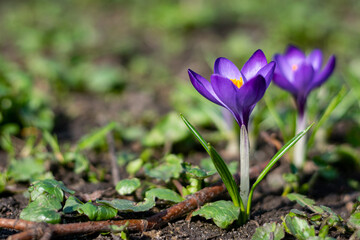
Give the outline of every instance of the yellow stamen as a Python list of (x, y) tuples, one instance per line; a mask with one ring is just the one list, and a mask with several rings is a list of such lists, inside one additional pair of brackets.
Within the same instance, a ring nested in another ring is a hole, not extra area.
[(236, 87), (240, 88), (243, 84), (243, 79), (240, 77), (239, 81), (238, 79), (230, 79)]
[(292, 71), (296, 71), (298, 69), (298, 65), (297, 64), (293, 64), (292, 67)]

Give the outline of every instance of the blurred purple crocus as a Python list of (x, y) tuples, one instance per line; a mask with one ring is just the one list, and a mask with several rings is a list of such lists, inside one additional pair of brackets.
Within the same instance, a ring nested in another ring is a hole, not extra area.
[(211, 75), (210, 82), (200, 75), (189, 69), (188, 73), (191, 81), (196, 90), (207, 99), (229, 110), (235, 118), (240, 127), (244, 125), (247, 130), (250, 115), (256, 104), (263, 96), (271, 81), (275, 67), (275, 62), (268, 63), (263, 52), (259, 49), (253, 54), (240, 71), (231, 61), (225, 58), (217, 58), (214, 65), (214, 74)]
[(309, 94), (313, 89), (323, 84), (329, 77), (332, 73), (335, 67), (335, 55), (331, 56), (326, 65), (322, 68), (323, 62), (323, 56), (321, 50), (317, 49), (313, 50), (307, 57), (301, 50), (293, 46), (289, 46), (284, 55), (276, 54), (274, 57), (276, 64), (273, 80), (276, 85), (292, 94), (295, 100), (300, 116), (304, 115), (306, 105), (306, 101)]
[[(305, 112), (307, 97), (313, 89), (322, 85), (327, 80), (334, 70), (336, 60), (334, 55), (330, 57), (326, 65), (322, 68), (323, 62), (323, 58), (321, 50), (317, 49), (313, 50), (307, 57), (301, 50), (293, 46), (289, 46), (284, 55), (277, 54), (273, 57), (277, 65), (274, 73), (273, 80), (276, 85), (292, 94), (296, 102), (298, 113), (296, 128), (296, 134), (305, 129), (306, 125), (306, 110)], [(295, 146), (293, 163), (300, 169), (303, 167), (306, 157), (306, 139), (302, 138)]]

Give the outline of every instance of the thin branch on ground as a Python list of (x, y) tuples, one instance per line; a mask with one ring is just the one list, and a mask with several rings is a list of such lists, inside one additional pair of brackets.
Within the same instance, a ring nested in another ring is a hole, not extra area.
[(106, 136), (109, 150), (109, 154), (111, 166), (111, 170), (112, 180), (114, 186), (114, 188), (117, 184), (121, 179), (119, 170), (117, 162), (115, 147), (114, 138), (111, 130)]
[[(17, 230), (22, 232), (8, 237), (8, 240), (43, 239), (50, 239), (54, 236), (60, 236), (89, 233), (102, 232), (109, 232), (113, 231), (113, 226), (122, 226), (127, 224), (126, 229), (131, 232), (141, 232), (154, 229), (158, 229), (167, 223), (183, 216), (196, 209), (204, 204), (213, 200), (226, 191), (226, 187), (221, 181), (211, 186), (203, 189), (187, 197), (187, 199), (160, 212), (152, 216), (145, 219), (112, 220), (102, 221), (94, 221), (65, 224), (51, 224), (34, 222), (18, 219), (10, 219), (0, 218), (0, 227)], [(268, 162), (266, 162), (250, 168), (250, 177), (253, 179), (257, 177)], [(237, 184), (239, 184), (239, 175), (234, 175)]]

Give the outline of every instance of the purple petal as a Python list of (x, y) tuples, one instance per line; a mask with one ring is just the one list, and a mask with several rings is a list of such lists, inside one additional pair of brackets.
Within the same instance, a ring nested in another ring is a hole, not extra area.
[(293, 84), (297, 90), (297, 95), (302, 95), (302, 94), (306, 96), (309, 92), (312, 89), (309, 89), (313, 80), (314, 74), (314, 70), (312, 66), (312, 65), (304, 63), (303, 64), (299, 66), (299, 68), (295, 71)]
[(240, 79), (241, 75), (239, 70), (234, 63), (233, 63), (229, 60), (225, 58), (221, 57), (221, 58), (216, 59), (214, 66), (214, 73), (217, 74), (218, 74), (229, 79)]
[(196, 90), (203, 96), (216, 104), (223, 106), (223, 104), (219, 100), (214, 92), (214, 91), (209, 81), (204, 78), (200, 75), (190, 69), (188, 69), (189, 79), (190, 77), (191, 82)]
[(263, 52), (259, 49), (254, 53), (244, 65), (241, 71), (241, 73), (247, 78), (245, 79), (250, 79), (254, 77), (258, 72), (261, 69), (267, 64), (267, 61), (265, 56)]
[(321, 50), (317, 49), (316, 49), (312, 51), (307, 58), (307, 62), (312, 65), (315, 71), (316, 72), (320, 71), (322, 64), (322, 54)]
[(313, 88), (318, 87), (325, 82), (332, 73), (335, 67), (336, 63), (336, 59), (334, 55), (332, 55), (322, 71), (318, 74), (317, 74), (313, 83), (311, 87)]
[(288, 91), (294, 95), (296, 95), (297, 91), (297, 90), (290, 81), (283, 76), (284, 75), (277, 73), (279, 72), (274, 72), (273, 81), (276, 85), (285, 90)]
[(217, 96), (224, 105), (223, 106), (229, 110), (234, 116), (239, 125), (243, 124), (243, 121), (241, 115), (241, 109), (238, 107), (237, 102), (237, 95), (238, 89), (229, 79), (224, 77), (217, 74), (213, 74), (211, 77), (211, 84), (214, 91)]
[(237, 101), (237, 105), (242, 107), (241, 108), (244, 110), (248, 109), (252, 107), (262, 98), (267, 88), (267, 85), (265, 80), (263, 76), (259, 75), (257, 75), (257, 76), (250, 80), (241, 87), (238, 92)]
[(281, 54), (276, 54), (274, 57), (274, 59), (276, 63), (276, 67), (275, 72), (281, 75), (285, 78), (289, 80), (288, 81), (292, 82), (293, 80), (293, 75), (294, 75), (290, 65), (289, 64), (286, 60), (285, 57), (280, 55)]
[(284, 57), (290, 66), (296, 65), (300, 65), (301, 63), (305, 61), (306, 57), (304, 53), (299, 49), (294, 46), (290, 45), (287, 50)]
[(259, 70), (257, 74), (263, 76), (265, 79), (267, 86), (268, 87), (273, 77), (273, 75), (275, 68), (276, 65), (274, 61), (271, 62), (263, 67), (263, 68)]
[(220, 101), (226, 106), (233, 111), (237, 110), (236, 100), (236, 96), (238, 88), (227, 78), (224, 77), (216, 74), (211, 75), (211, 84), (214, 91)]

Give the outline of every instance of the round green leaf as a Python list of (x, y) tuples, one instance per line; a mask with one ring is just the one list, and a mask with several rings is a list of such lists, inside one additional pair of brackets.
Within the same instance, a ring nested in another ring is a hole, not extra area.
[(239, 218), (240, 211), (240, 207), (236, 207), (232, 202), (228, 201), (220, 200), (222, 201), (218, 201), (211, 203), (205, 204), (202, 208), (192, 213), (193, 216), (199, 215), (206, 218), (207, 219), (213, 219), (214, 223), (219, 227), (222, 228), (226, 228), (236, 220)]
[(137, 178), (134, 178), (130, 179), (126, 179), (122, 180), (117, 183), (116, 188), (117, 192), (121, 195), (125, 195), (133, 193), (135, 190), (139, 188), (141, 184), (139, 179)]
[(146, 192), (146, 198), (151, 199), (156, 197), (156, 198), (164, 200), (169, 201), (176, 203), (180, 202), (184, 200), (180, 195), (173, 191), (169, 189), (154, 188)]
[(61, 214), (56, 211), (53, 209), (45, 208), (35, 204), (30, 203), (25, 209), (24, 208), (20, 215), (20, 219), (37, 222), (44, 222), (51, 223), (56, 224), (54, 223), (59, 223), (61, 219)]
[(285, 235), (284, 233), (284, 229), (283, 225), (273, 222), (271, 223), (266, 223), (262, 226), (257, 228), (256, 231), (252, 237), (252, 240), (259, 240), (268, 239), (279, 240), (283, 239)]
[(111, 201), (103, 200), (98, 200), (97, 203), (101, 203), (107, 205), (116, 209), (120, 211), (125, 211), (140, 212), (147, 211), (153, 207), (155, 206), (155, 201), (152, 199), (145, 199), (145, 201), (143, 202), (136, 203), (128, 200), (122, 199), (115, 199)]

